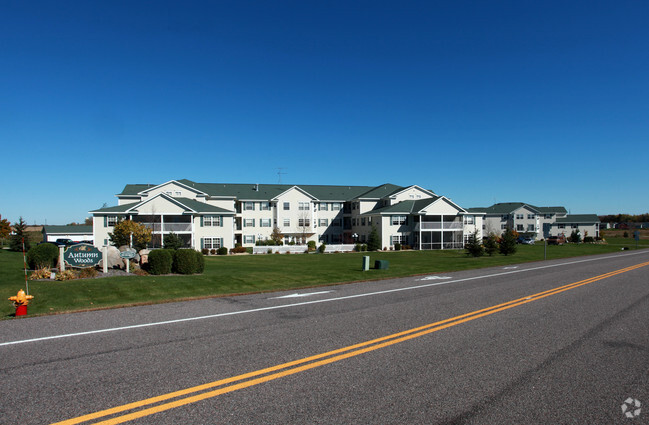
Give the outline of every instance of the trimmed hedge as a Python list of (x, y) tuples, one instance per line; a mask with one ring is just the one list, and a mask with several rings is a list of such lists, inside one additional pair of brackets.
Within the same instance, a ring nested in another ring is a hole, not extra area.
[(175, 273), (184, 274), (191, 274), (202, 273), (204, 270), (204, 256), (199, 252), (192, 249), (180, 249), (175, 252), (172, 269)]
[(154, 275), (169, 274), (172, 272), (173, 256), (173, 250), (159, 249), (155, 249), (150, 252), (148, 256), (148, 266), (147, 268), (149, 273)]
[(30, 269), (37, 269), (55, 267), (59, 256), (59, 248), (55, 244), (47, 243), (43, 243), (29, 249), (27, 253), (27, 261)]

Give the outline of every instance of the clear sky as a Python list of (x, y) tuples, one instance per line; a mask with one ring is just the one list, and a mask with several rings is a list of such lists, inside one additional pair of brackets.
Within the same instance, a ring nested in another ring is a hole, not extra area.
[(279, 176), (286, 184), (418, 185), (446, 196), (465, 208), (517, 201), (543, 206), (564, 205), (571, 213), (644, 213), (649, 211), (649, 137), (649, 2), (645, 1), (303, 1), (3, 1), (0, 16), (0, 143), (2, 150), (0, 214), (14, 223), (21, 216), (30, 224), (61, 224), (83, 221), (89, 210), (118, 204), (115, 196), (128, 183), (158, 183), (185, 178), (199, 182), (248, 183), (278, 183)]

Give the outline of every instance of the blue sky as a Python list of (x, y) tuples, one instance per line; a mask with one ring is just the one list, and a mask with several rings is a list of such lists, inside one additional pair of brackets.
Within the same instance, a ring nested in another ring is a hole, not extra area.
[(541, 206), (562, 205), (573, 213), (647, 213), (649, 179), (645, 166), (649, 152), (649, 2), (639, 1), (545, 1), (391, 1), (272, 1), (83, 1), (3, 1), (0, 17), (0, 142), (3, 152), (0, 214), (14, 223), (20, 215), (30, 224), (61, 224), (82, 221), (92, 209), (117, 203), (115, 196), (127, 183), (158, 183), (185, 178), (201, 182), (248, 183), (278, 183), (278, 167), (284, 184), (420, 185), (448, 197), (464, 207), (488, 206), (496, 202), (520, 201)]

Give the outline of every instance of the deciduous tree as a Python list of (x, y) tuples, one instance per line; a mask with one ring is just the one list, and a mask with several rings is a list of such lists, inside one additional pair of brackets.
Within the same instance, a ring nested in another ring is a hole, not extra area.
[(132, 233), (133, 247), (137, 250), (144, 249), (151, 240), (152, 230), (144, 225), (135, 222), (131, 220), (123, 220), (115, 225), (113, 233), (109, 233), (109, 237), (112, 244), (118, 247), (126, 245), (130, 245), (130, 238)]

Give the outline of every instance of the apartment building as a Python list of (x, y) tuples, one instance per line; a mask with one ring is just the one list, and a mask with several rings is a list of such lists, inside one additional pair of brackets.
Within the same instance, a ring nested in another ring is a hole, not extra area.
[(161, 184), (129, 184), (117, 195), (118, 205), (90, 211), (93, 216), (93, 233), (96, 246), (109, 245), (109, 234), (120, 219), (131, 219), (150, 227), (153, 232), (152, 246), (162, 246), (164, 234), (175, 233), (184, 241), (186, 246), (197, 249), (242, 246), (253, 246), (260, 241), (269, 240), (274, 230), (282, 234), (285, 243), (306, 243), (310, 241), (327, 244), (367, 242), (372, 229), (376, 228), (382, 247), (391, 248), (397, 243), (419, 249), (436, 249), (461, 248), (470, 233), (482, 234), (482, 212), (470, 213), (447, 198), (415, 185), (404, 187), (391, 184), (376, 186), (349, 186), (199, 183), (188, 180), (174, 180)]
[(582, 237), (586, 234), (595, 237), (599, 236), (599, 218), (594, 214), (570, 215), (563, 206), (540, 207), (520, 202), (510, 202), (508, 203), (498, 203), (488, 207), (469, 208), (470, 213), (484, 213), (483, 230), (483, 235), (495, 234), (499, 235), (509, 228), (515, 230), (521, 235), (531, 237), (536, 240), (544, 239), (550, 236), (557, 236), (562, 234), (567, 237), (575, 230), (579, 230)]

